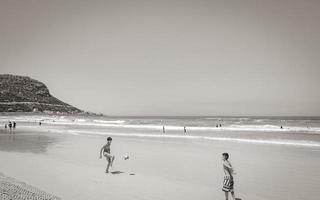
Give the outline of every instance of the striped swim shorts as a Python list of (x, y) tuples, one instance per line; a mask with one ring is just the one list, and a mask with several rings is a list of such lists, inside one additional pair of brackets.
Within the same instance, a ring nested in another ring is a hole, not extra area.
[(226, 192), (232, 192), (234, 188), (234, 184), (233, 177), (231, 176), (225, 176), (224, 178), (222, 190)]

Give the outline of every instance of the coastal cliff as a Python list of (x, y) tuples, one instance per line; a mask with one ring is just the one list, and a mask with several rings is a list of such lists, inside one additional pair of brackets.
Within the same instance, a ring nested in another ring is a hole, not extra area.
[(83, 111), (64, 102), (58, 99), (51, 95), (46, 85), (41, 82), (25, 76), (20, 76), (5, 74), (0, 75), (0, 112), (34, 112), (57, 113), (68, 113), (72, 114), (83, 113)]

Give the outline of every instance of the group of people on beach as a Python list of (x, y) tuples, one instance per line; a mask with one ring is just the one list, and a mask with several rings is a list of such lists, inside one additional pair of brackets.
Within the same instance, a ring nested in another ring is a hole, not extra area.
[[(222, 190), (225, 194), (225, 199), (228, 200), (229, 196), (229, 192), (234, 200), (236, 200), (234, 190), (234, 179), (233, 175), (235, 174), (234, 171), (234, 170), (229, 160), (229, 154), (225, 152), (226, 153), (222, 153), (223, 169), (225, 175), (224, 178), (223, 183)], [(112, 165), (115, 159), (115, 156), (111, 154), (111, 146), (112, 138), (110, 137), (107, 138), (107, 142), (105, 145), (104, 144), (100, 150), (100, 154), (99, 158), (101, 159), (102, 158), (102, 154), (106, 159), (108, 164), (105, 172), (108, 173), (109, 173), (109, 168), (113, 166)]]
[[(185, 126), (183, 126), (183, 129), (184, 133), (187, 133), (187, 127)], [(165, 126), (162, 126), (162, 132), (165, 133), (166, 131)], [(216, 128), (221, 127), (223, 126), (220, 124), (216, 124)]]
[(10, 131), (12, 129), (14, 129), (16, 128), (16, 122), (12, 121), (14, 122), (9, 121), (8, 124), (5, 124), (5, 128), (6, 130), (9, 126)]

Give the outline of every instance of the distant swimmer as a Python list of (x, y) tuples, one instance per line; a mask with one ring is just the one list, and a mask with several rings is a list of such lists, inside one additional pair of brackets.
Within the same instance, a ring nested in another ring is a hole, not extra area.
[(7, 129), (7, 124), (5, 124), (5, 129)]
[(222, 127), (221, 123), (220, 125), (219, 123), (219, 127)]
[(281, 126), (280, 129), (283, 129), (283, 126)]
[(218, 124), (216, 124), (216, 127), (218, 127)]
[(40, 120), (39, 125), (40, 127), (42, 124)]
[(163, 126), (163, 133), (165, 133), (165, 126)]
[(228, 161), (229, 155), (228, 153), (223, 153), (222, 155), (223, 165), (224, 175), (225, 173), (223, 184), (222, 191), (226, 192), (225, 193), (225, 199), (228, 200), (228, 192), (230, 192), (233, 199), (234, 200), (235, 200), (234, 187), (234, 180), (233, 176), (234, 174), (234, 170), (230, 162)]
[(12, 128), (12, 124), (10, 120), (8, 125), (10, 129)]
[(108, 163), (107, 167), (105, 172), (108, 173), (109, 173), (109, 168), (112, 167), (113, 162), (115, 158), (115, 156), (111, 154), (111, 150), (110, 145), (111, 147), (112, 138), (110, 137), (107, 138), (107, 143), (101, 148), (100, 153), (100, 159), (102, 158), (102, 154), (104, 155)]
[(185, 125), (184, 127), (184, 133), (186, 133), (187, 132), (186, 127)]

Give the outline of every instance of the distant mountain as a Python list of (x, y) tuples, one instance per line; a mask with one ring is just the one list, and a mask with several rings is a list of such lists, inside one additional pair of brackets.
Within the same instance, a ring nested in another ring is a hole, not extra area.
[(77, 108), (65, 103), (51, 95), (46, 85), (41, 82), (25, 76), (19, 76), (6, 74), (0, 75), (0, 112), (33, 112), (60, 113), (68, 113), (73, 114), (82, 113), (84, 112)]

